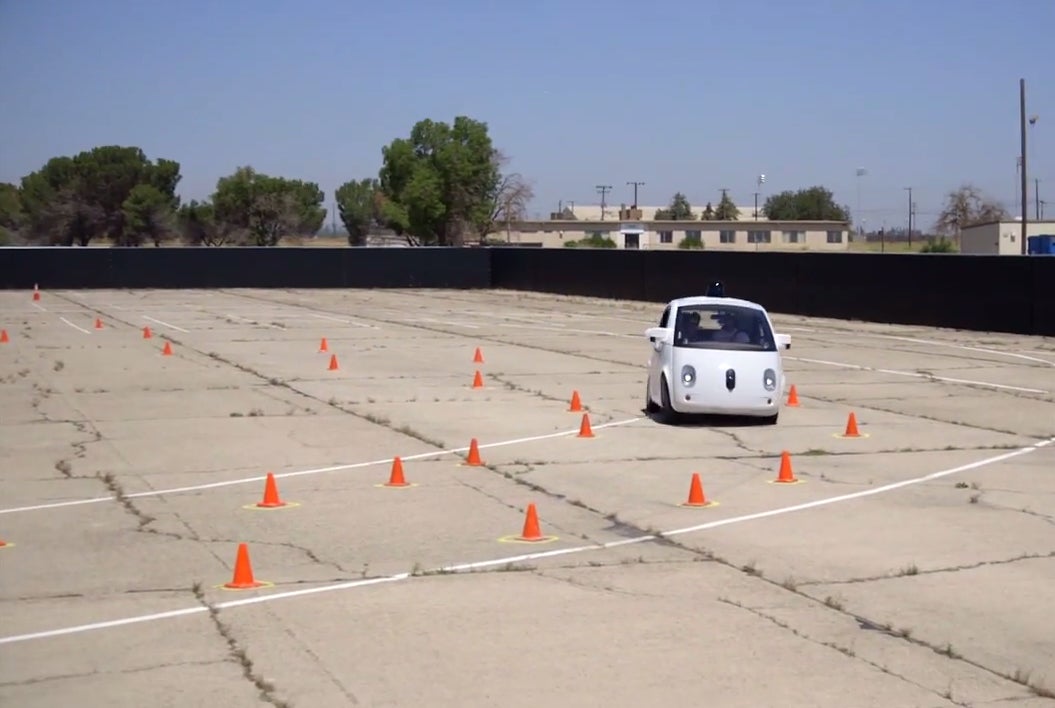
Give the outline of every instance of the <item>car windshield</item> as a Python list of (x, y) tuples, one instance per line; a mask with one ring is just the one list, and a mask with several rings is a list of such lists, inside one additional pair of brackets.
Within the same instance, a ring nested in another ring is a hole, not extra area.
[(758, 309), (728, 304), (702, 304), (684, 306), (678, 309), (674, 330), (674, 346), (684, 348), (741, 350), (746, 351), (776, 351), (775, 338), (764, 312)]

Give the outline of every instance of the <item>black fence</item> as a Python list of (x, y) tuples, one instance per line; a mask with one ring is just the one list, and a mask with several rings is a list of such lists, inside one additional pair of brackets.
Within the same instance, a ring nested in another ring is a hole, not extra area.
[(679, 296), (702, 293), (713, 279), (725, 282), (727, 294), (758, 301), (774, 312), (843, 319), (1013, 333), (1055, 336), (1055, 256), (969, 256), (953, 254), (894, 254), (608, 250), (604, 249), (444, 248), (311, 248), (0, 248), (0, 287), (28, 289), (37, 284), (46, 289), (113, 288), (501, 288), (661, 303)]
[(440, 288), (465, 289), (491, 287), (491, 254), (483, 249), (415, 248), (99, 248), (0, 248), (0, 287), (7, 289), (40, 287), (53, 289), (112, 288)]

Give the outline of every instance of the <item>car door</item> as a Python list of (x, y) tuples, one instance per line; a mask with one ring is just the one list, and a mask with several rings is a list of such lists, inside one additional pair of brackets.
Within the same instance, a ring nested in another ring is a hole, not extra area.
[[(648, 366), (648, 388), (650, 397), (657, 403), (661, 401), (660, 386), (661, 377), (667, 345), (650, 341), (651, 353)], [(661, 317), (658, 326), (666, 328), (670, 320), (671, 306), (667, 305)]]

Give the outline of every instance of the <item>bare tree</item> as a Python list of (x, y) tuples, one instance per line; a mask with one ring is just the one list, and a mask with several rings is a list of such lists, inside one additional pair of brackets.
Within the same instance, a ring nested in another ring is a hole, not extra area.
[(957, 234), (959, 229), (976, 224), (1004, 220), (1010, 218), (1006, 209), (996, 201), (986, 195), (972, 184), (966, 184), (948, 193), (945, 204), (934, 225), (935, 232), (943, 234)]
[[(489, 210), (482, 222), (477, 225), (477, 234), (482, 242), (487, 236), (495, 230), (496, 225), (503, 223), (508, 230), (512, 222), (524, 220), (527, 214), (527, 207), (534, 197), (533, 186), (519, 173), (514, 172), (502, 175), (489, 202)], [(508, 158), (496, 149), (494, 159), (500, 167), (508, 163)]]

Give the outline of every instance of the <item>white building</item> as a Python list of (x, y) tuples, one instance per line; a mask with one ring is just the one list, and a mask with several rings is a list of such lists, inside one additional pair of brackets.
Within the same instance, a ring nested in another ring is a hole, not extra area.
[[(960, 249), (961, 254), (986, 255), (1020, 255), (1024, 252), (1021, 240), (1021, 221), (1012, 220), (977, 224), (961, 229), (960, 236)], [(1049, 234), (1055, 234), (1055, 220), (1035, 221), (1027, 221), (1027, 237)]]

